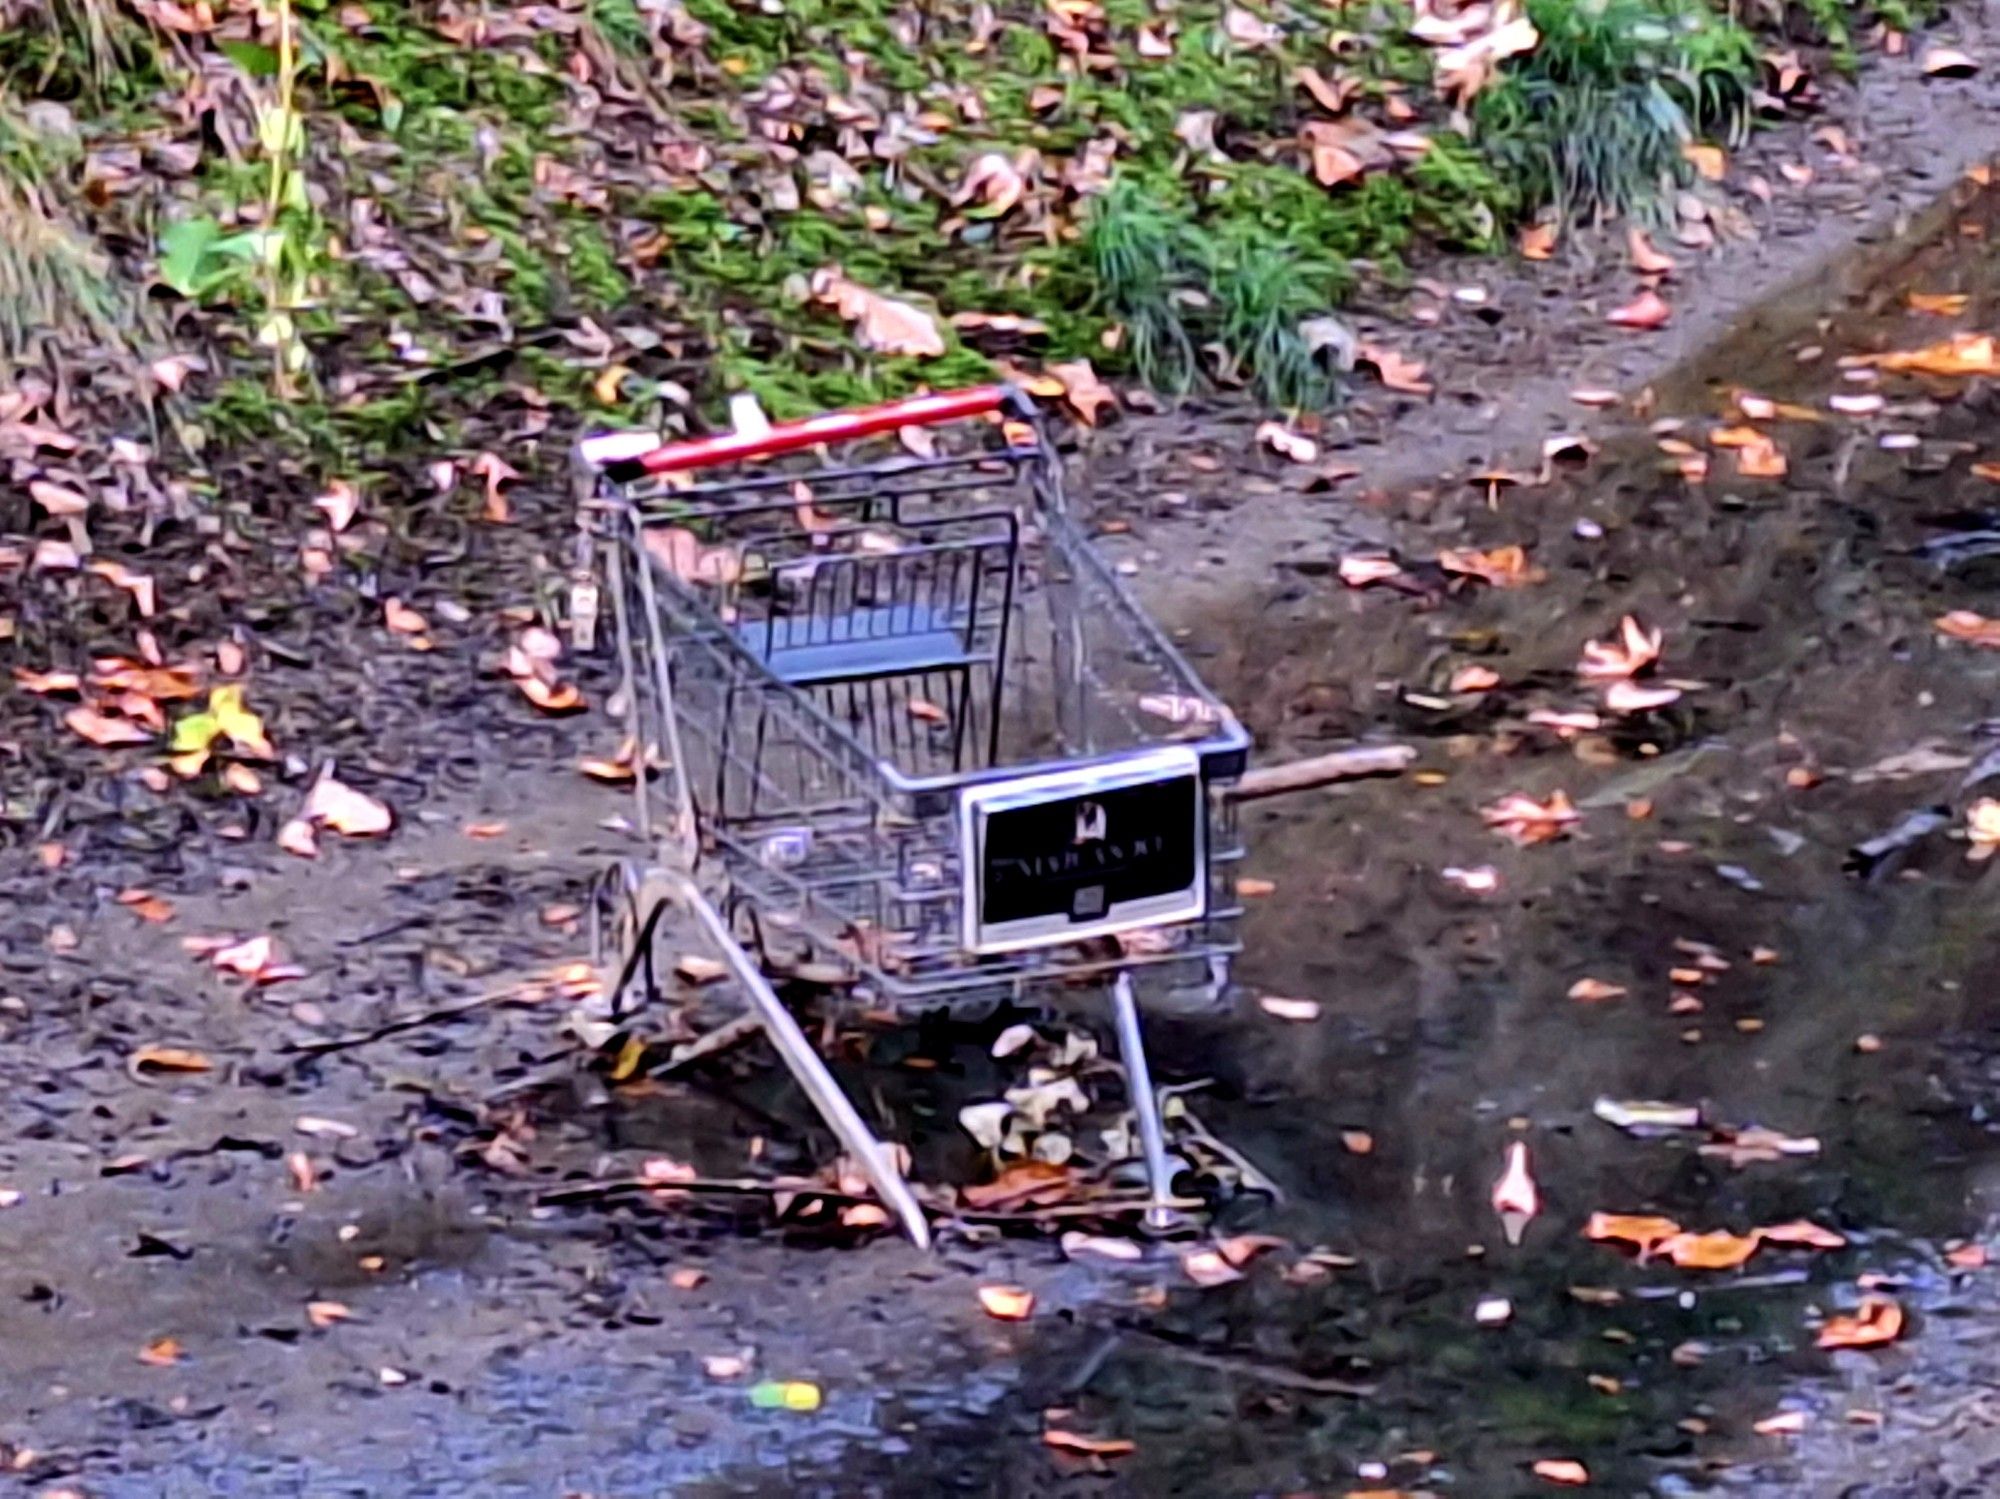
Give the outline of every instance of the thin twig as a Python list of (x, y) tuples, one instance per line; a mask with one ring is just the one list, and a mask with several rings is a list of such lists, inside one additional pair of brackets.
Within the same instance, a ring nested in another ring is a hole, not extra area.
[(1310, 1375), (1284, 1365), (1270, 1363), (1250, 1355), (1201, 1349), (1175, 1340), (1145, 1326), (1125, 1323), (1127, 1330), (1144, 1337), (1155, 1350), (1179, 1361), (1306, 1393), (1354, 1398), (1366, 1398), (1376, 1393), (1375, 1385)]
[(538, 981), (525, 981), (417, 1014), (390, 1021), (368, 1030), (352, 1032), (320, 1040), (288, 1043), (283, 1050), (293, 1055), (316, 1056), (364, 1045), (443, 1020), (450, 1019), (483, 1008), (532, 995), (539, 998)]

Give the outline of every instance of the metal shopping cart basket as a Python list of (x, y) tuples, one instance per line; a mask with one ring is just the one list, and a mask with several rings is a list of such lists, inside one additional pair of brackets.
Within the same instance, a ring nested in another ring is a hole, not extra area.
[(1169, 1166), (1141, 1039), (1135, 985), (1222, 990), (1236, 945), (1236, 822), (1224, 789), (1245, 769), (1247, 737), (1098, 556), (1065, 504), (1059, 461), (1027, 396), (996, 385), (825, 415), (793, 424), (661, 444), (653, 434), (609, 433), (578, 445), (585, 565), (573, 605), (580, 643), (594, 636), (604, 594), (637, 766), (637, 821), (650, 861), (626, 882), (637, 906), (615, 1004), (650, 976), (661, 909), (684, 906), (723, 953), (779, 1051), (832, 1129), (920, 1242), (926, 1229), (899, 1173), (771, 990), (766, 972), (835, 978), (894, 1011), (1034, 996), (1055, 985), (1109, 988), (1148, 1174), (1153, 1222), (1166, 1216)]

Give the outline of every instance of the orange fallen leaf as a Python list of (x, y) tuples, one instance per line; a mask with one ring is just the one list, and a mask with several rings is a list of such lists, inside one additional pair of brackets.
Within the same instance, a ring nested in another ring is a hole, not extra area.
[(1127, 1439), (1093, 1437), (1059, 1428), (1049, 1428), (1043, 1432), (1042, 1442), (1052, 1449), (1096, 1457), (1109, 1457), (1129, 1455), (1137, 1450), (1135, 1443)]
[(1289, 998), (1274, 996), (1262, 996), (1258, 1001), (1260, 1008), (1273, 1017), (1292, 1022), (1308, 1022), (1318, 1019), (1321, 1013), (1321, 1005), (1313, 1000)]
[(1984, 1268), (1988, 1262), (1988, 1252), (1983, 1245), (1974, 1243), (1960, 1245), (1946, 1251), (1944, 1257), (1947, 1263), (1956, 1269), (1969, 1270)]
[(1726, 176), (1727, 158), (1722, 149), (1711, 145), (1691, 143), (1682, 146), (1682, 157), (1694, 167), (1699, 176), (1708, 181), (1721, 181)]
[(1954, 610), (1933, 621), (1939, 634), (1983, 647), (2000, 649), (2000, 619), (1988, 618), (1970, 610)]
[(894, 356), (940, 357), (948, 348), (934, 316), (914, 304), (884, 295), (847, 278), (838, 268), (829, 266), (816, 271), (809, 282), (814, 300), (834, 308), (841, 318), (855, 326), (857, 341), (865, 348)]
[(308, 1303), (306, 1309), (307, 1319), (312, 1327), (323, 1330), (339, 1322), (347, 1320), (352, 1316), (351, 1310), (343, 1303), (330, 1300), (316, 1300)]
[(92, 744), (102, 747), (115, 747), (147, 743), (154, 736), (144, 728), (128, 719), (113, 717), (93, 707), (83, 706), (70, 709), (63, 716), (63, 722), (74, 732)]
[(1184, 1272), (1196, 1285), (1206, 1288), (1217, 1286), (1242, 1279), (1241, 1273), (1219, 1250), (1203, 1248), (1189, 1251), (1182, 1255), (1181, 1264)]
[(1530, 225), (1522, 229), (1518, 241), (1520, 252), (1525, 259), (1536, 261), (1551, 260), (1558, 241), (1558, 226), (1553, 223)]
[(1530, 569), (1526, 552), (1519, 545), (1507, 545), (1485, 551), (1454, 549), (1441, 550), (1436, 561), (1445, 572), (1478, 578), (1496, 587), (1519, 586), (1539, 581), (1543, 574), (1538, 570)]
[(1960, 333), (1945, 342), (1910, 350), (1855, 358), (1856, 364), (1890, 370), (1946, 376), (2000, 374), (2000, 340), (1989, 334)]
[(1643, 1252), (1649, 1252), (1661, 1243), (1682, 1233), (1680, 1225), (1674, 1220), (1659, 1216), (1614, 1214), (1594, 1212), (1585, 1225), (1583, 1237), (1596, 1242), (1621, 1242), (1633, 1244)]
[(1677, 261), (1655, 248), (1644, 231), (1636, 226), (1629, 229), (1627, 239), (1629, 257), (1634, 268), (1642, 274), (1651, 275), (1664, 275), (1672, 273), (1677, 267)]
[(1425, 365), (1378, 344), (1363, 342), (1357, 346), (1356, 362), (1374, 365), (1383, 386), (1389, 390), (1416, 395), (1429, 395), (1435, 387), (1425, 376)]
[(1502, 679), (1499, 674), (1484, 666), (1475, 664), (1462, 667), (1454, 672), (1449, 683), (1449, 690), (1454, 693), (1481, 693), (1489, 691), (1501, 685)]
[(1897, 1302), (1887, 1296), (1865, 1295), (1853, 1313), (1836, 1315), (1827, 1319), (1817, 1336), (1817, 1345), (1823, 1349), (1880, 1347), (1894, 1341), (1904, 1328), (1904, 1313)]
[(1372, 1134), (1364, 1130), (1343, 1130), (1340, 1137), (1343, 1145), (1351, 1154), (1366, 1156), (1373, 1153), (1375, 1143)]
[(1791, 1222), (1753, 1230), (1753, 1235), (1766, 1242), (1828, 1250), (1843, 1248), (1848, 1242), (1843, 1235), (1806, 1220), (1797, 1220)]
[(944, 708), (926, 699), (913, 697), (906, 703), (906, 710), (911, 718), (923, 722), (934, 724), (943, 724), (948, 722), (948, 716)]
[(1791, 1435), (1803, 1432), (1807, 1424), (1807, 1414), (1802, 1411), (1784, 1411), (1754, 1422), (1753, 1429), (1759, 1435)]
[(1544, 1459), (1533, 1462), (1531, 1472), (1548, 1482), (1562, 1486), (1584, 1486), (1590, 1482), (1590, 1475), (1585, 1465), (1579, 1461), (1564, 1459)]
[(1681, 1268), (1704, 1269), (1730, 1269), (1744, 1264), (1755, 1254), (1760, 1241), (1757, 1235), (1739, 1236), (1724, 1230), (1714, 1230), (1703, 1233), (1680, 1233), (1658, 1242), (1654, 1247), (1654, 1252), (1664, 1255)]
[(1035, 1296), (1029, 1291), (1015, 1286), (989, 1285), (978, 1288), (978, 1298), (982, 1308), (990, 1317), (1005, 1321), (1021, 1321), (1031, 1316), (1035, 1306)]
[(1060, 383), (1064, 400), (1087, 426), (1097, 427), (1102, 411), (1107, 408), (1115, 410), (1118, 404), (1115, 392), (1097, 375), (1088, 358), (1048, 365), (1046, 373)]
[(1588, 641), (1576, 669), (1579, 676), (1591, 680), (1614, 680), (1632, 677), (1659, 659), (1663, 645), (1663, 632), (1658, 629), (1648, 630), (1635, 616), (1626, 615), (1621, 620), (1617, 636), (1609, 642)]
[(1629, 303), (1616, 308), (1606, 315), (1606, 321), (1616, 326), (1637, 330), (1648, 331), (1660, 328), (1671, 319), (1672, 308), (1655, 292), (1647, 290)]
[(161, 1337), (146, 1345), (137, 1355), (138, 1361), (148, 1366), (165, 1367), (176, 1364), (182, 1356), (181, 1345), (173, 1337)]
[(1760, 441), (1742, 446), (1736, 454), (1737, 470), (1741, 476), (1754, 478), (1783, 478), (1787, 472), (1788, 464), (1785, 455), (1769, 437), (1763, 437)]
[(310, 792), (299, 816), (308, 821), (351, 837), (377, 836), (388, 833), (394, 827), (394, 815), (386, 804), (339, 781), (328, 771), (323, 773)]
[(517, 687), (528, 700), (539, 709), (552, 714), (565, 714), (581, 710), (585, 705), (581, 692), (574, 684), (565, 682), (548, 684), (535, 677), (515, 677)]
[(202, 1073), (212, 1070), (213, 1063), (204, 1053), (185, 1048), (147, 1045), (141, 1047), (133, 1053), (128, 1063), (129, 1070), (138, 1075), (151, 1071), (189, 1073)]
[(2000, 462), (1985, 461), (1972, 464), (1969, 471), (1975, 476), (1993, 482), (2000, 482)]
[(81, 679), (73, 672), (60, 670), (41, 672), (25, 667), (15, 666), (12, 674), (18, 686), (32, 694), (43, 695), (75, 692), (81, 689)]
[(385, 626), (392, 632), (410, 635), (422, 635), (428, 628), (427, 622), (421, 614), (403, 604), (399, 599), (392, 597), (384, 601)]
[(1601, 1002), (1623, 997), (1629, 992), (1625, 986), (1591, 977), (1585, 977), (1576, 981), (1568, 991), (1568, 998), (1583, 1002)]
[(1926, 293), (1911, 291), (1907, 298), (1908, 304), (1913, 311), (1940, 316), (1957, 316), (1965, 310), (1969, 300), (1966, 293)]
[(1486, 824), (1521, 846), (1529, 846), (1561, 838), (1581, 817), (1565, 793), (1557, 790), (1541, 803), (1521, 793), (1510, 794), (1481, 813)]
[(1244, 876), (1238, 878), (1235, 883), (1236, 894), (1246, 898), (1260, 898), (1274, 893), (1277, 887), (1273, 881), (1256, 877)]

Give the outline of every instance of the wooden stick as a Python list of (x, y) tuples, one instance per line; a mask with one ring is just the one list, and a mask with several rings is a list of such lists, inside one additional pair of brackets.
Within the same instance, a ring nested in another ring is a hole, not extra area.
[(1252, 800), (1354, 779), (1401, 774), (1417, 757), (1418, 752), (1413, 746), (1392, 744), (1355, 746), (1296, 761), (1250, 768), (1236, 783), (1226, 789), (1226, 794), (1238, 800)]

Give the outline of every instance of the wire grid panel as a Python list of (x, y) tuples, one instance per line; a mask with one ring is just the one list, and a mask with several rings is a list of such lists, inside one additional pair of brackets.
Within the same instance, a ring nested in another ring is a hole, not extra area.
[[(651, 809), (671, 820), (693, 812), (703, 853), (721, 861), (734, 901), (753, 910), (762, 928), (859, 973), (883, 999), (921, 1002), (1018, 994), (1035, 982), (1140, 966), (1212, 971), (1236, 947), (1232, 863), (1238, 851), (1233, 814), (1215, 789), (1242, 767), (1242, 732), (1134, 604), (1066, 515), (1051, 456), (1040, 444), (989, 454), (828, 469), (679, 491), (651, 485), (611, 495), (612, 595), (638, 739), (677, 762), (673, 804)], [(968, 790), (1059, 770), (1089, 776), (1163, 744), (1189, 744), (1202, 770), (1196, 807), (1205, 891), (1197, 918), (1089, 943), (1061, 940), (994, 953), (968, 950), (968, 873), (959, 807)]]

